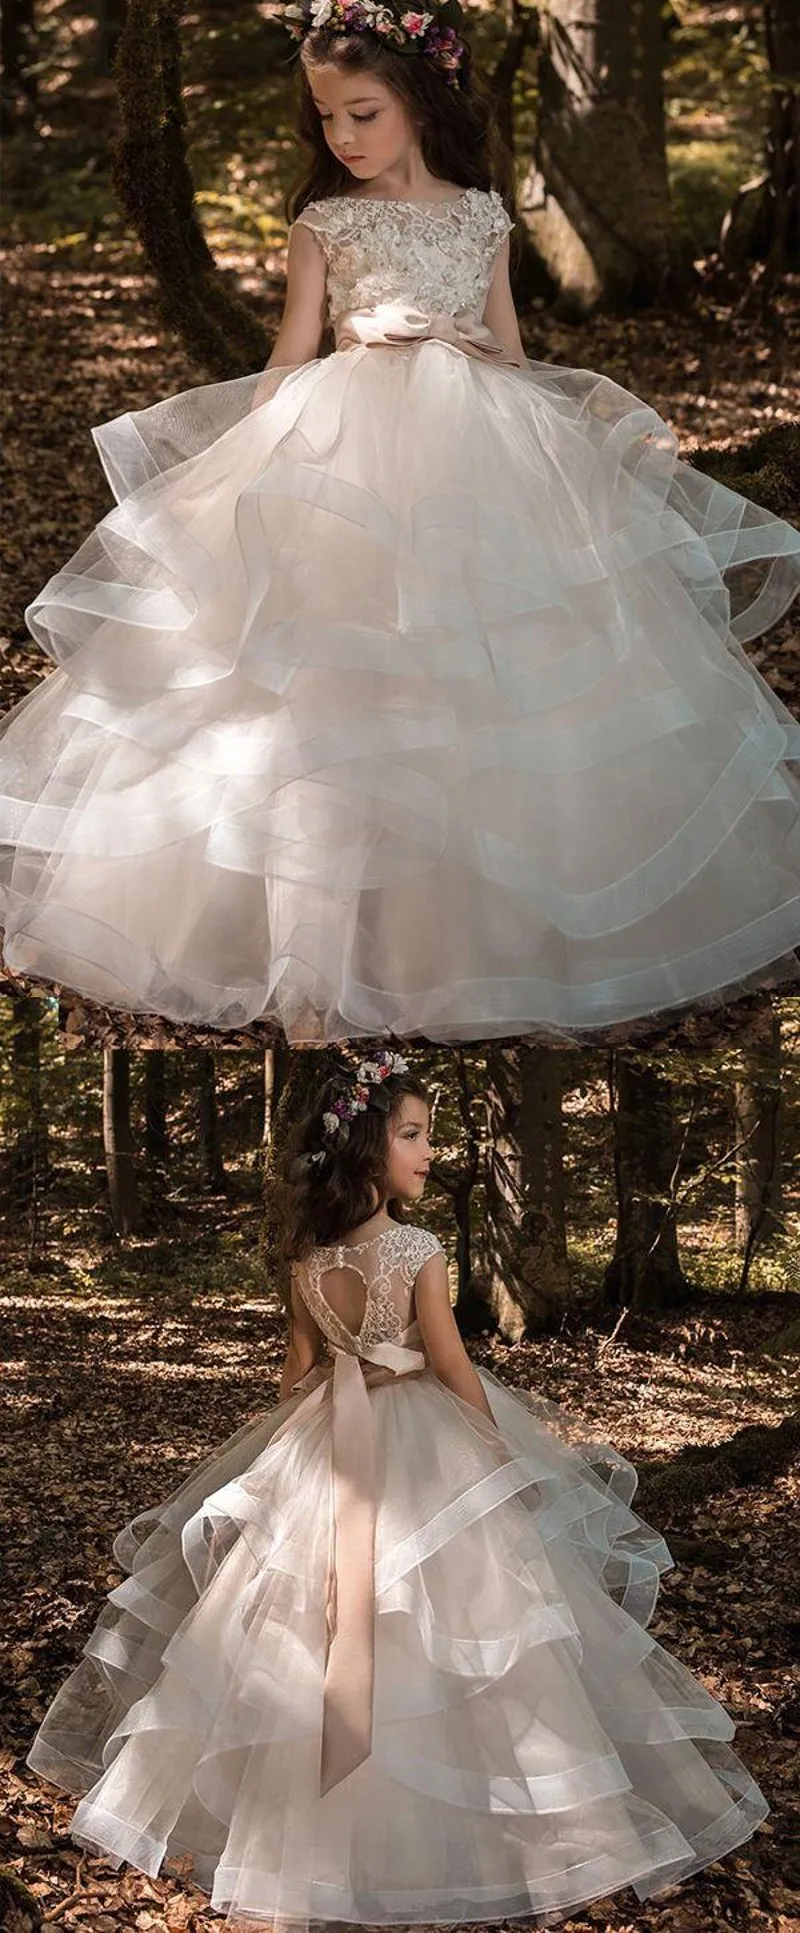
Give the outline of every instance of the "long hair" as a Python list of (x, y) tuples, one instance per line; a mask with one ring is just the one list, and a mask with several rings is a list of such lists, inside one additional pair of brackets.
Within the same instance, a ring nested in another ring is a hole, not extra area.
[[(285, 1262), (302, 1259), (315, 1245), (333, 1243), (370, 1218), (386, 1195), (388, 1182), (389, 1126), (396, 1121), (406, 1095), (430, 1104), (427, 1090), (415, 1075), (398, 1073), (389, 1076), (379, 1085), (389, 1107), (386, 1113), (370, 1106), (350, 1119), (347, 1142), (337, 1151), (324, 1134), (323, 1115), (346, 1088), (336, 1076), (322, 1086), (311, 1111), (299, 1122), (290, 1139), (281, 1164), (276, 1191), (275, 1218), (279, 1250)], [(292, 1164), (300, 1154), (324, 1153), (324, 1159), (309, 1168), (298, 1180), (290, 1179)], [(403, 1218), (395, 1198), (386, 1200), (389, 1216), (400, 1223)]]
[(351, 174), (330, 150), (310, 89), (308, 69), (321, 64), (333, 65), (345, 74), (372, 73), (395, 92), (417, 127), (424, 164), (434, 176), (466, 188), (497, 189), (507, 204), (513, 201), (514, 162), (496, 127), (492, 94), (488, 82), (476, 72), (467, 43), (457, 85), (451, 85), (434, 63), (423, 55), (406, 55), (393, 51), (368, 32), (343, 36), (327, 26), (310, 31), (303, 39), (299, 62), (299, 133), (314, 157), (299, 183), (286, 195), (286, 220), (293, 222), (308, 202), (344, 193), (351, 184)]

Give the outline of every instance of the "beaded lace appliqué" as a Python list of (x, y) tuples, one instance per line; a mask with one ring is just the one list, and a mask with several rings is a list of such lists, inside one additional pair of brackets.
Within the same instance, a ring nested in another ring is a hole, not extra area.
[(453, 314), (465, 308), (482, 313), (491, 280), (494, 256), (512, 224), (496, 190), (467, 189), (459, 199), (423, 203), (340, 196), (308, 203), (297, 219), (315, 231), (326, 255), (329, 321), (333, 324), (344, 311), (396, 299)]
[[(332, 1349), (340, 1348), (350, 1353), (359, 1353), (364, 1346), (398, 1338), (405, 1327), (391, 1291), (391, 1277), (399, 1273), (410, 1292), (422, 1265), (442, 1246), (437, 1237), (424, 1228), (398, 1225), (361, 1244), (333, 1244), (317, 1247), (297, 1268), (297, 1284), (303, 1299)], [(326, 1299), (321, 1287), (321, 1279), (325, 1271), (342, 1266), (353, 1267), (365, 1281), (366, 1295), (362, 1326), (357, 1334), (351, 1332)], [(360, 1252), (375, 1250), (375, 1259), (369, 1272), (354, 1259)]]

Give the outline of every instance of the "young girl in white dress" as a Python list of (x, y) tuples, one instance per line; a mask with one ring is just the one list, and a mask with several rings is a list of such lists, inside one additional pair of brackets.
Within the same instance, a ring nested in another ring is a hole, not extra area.
[[(292, 199), (285, 311), (266, 372), (193, 389), (92, 431), (118, 504), (28, 608), (29, 627), (58, 668), (8, 716), (0, 761), (0, 913), (8, 967), (60, 982), (110, 1004), (228, 1030), (270, 1016), (297, 1042), (388, 1034), (463, 1041), (544, 1031), (567, 1038), (757, 985), (791, 984), (800, 936), (800, 786), (788, 763), (800, 751), (800, 729), (741, 648), (786, 610), (800, 582), (800, 533), (677, 459), (676, 438), (654, 410), (602, 375), (526, 359), (509, 288), (508, 176), (452, 1), (418, 14), (371, 0), (307, 0), (285, 12), (300, 45), (301, 124), (312, 164)], [(327, 318), (336, 348), (319, 355)]]
[(648, 1633), (661, 1575), (673, 1562), (665, 1541), (630, 1508), (638, 1478), (619, 1451), (588, 1438), (579, 1418), (469, 1362), (452, 1313), (445, 1256), (437, 1236), (404, 1215), (419, 1203), (432, 1156), (426, 1091), (401, 1058), (386, 1052), (334, 1077), (298, 1130), (284, 1181), (284, 1249), (292, 1261), (290, 1341), (276, 1405), (243, 1426), (164, 1501), (142, 1512), (115, 1538), (114, 1557), (129, 1574), (110, 1594), (78, 1663), (48, 1709), (26, 1760), (37, 1774), (82, 1797), (68, 1828), (78, 1843), (155, 1876), (173, 1858), (227, 1918), (285, 1928), (559, 1922), (580, 1904), (629, 1886), (644, 1900), (743, 1844), (770, 1808), (730, 1744), (735, 1724), (697, 1678)]

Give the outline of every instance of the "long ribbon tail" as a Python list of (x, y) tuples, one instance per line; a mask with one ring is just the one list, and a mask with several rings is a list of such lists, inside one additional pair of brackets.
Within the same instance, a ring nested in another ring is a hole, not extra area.
[(328, 1599), (336, 1621), (326, 1661), (321, 1750), (320, 1791), (323, 1796), (369, 1757), (372, 1747), (375, 1652), (374, 1556), (375, 1552), (375, 1446), (372, 1407), (358, 1356), (341, 1353), (336, 1356), (333, 1397), (334, 1553)]

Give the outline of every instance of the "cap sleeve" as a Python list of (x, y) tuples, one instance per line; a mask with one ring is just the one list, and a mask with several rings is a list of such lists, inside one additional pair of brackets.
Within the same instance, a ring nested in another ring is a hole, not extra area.
[(490, 239), (497, 250), (513, 228), (514, 224), (505, 207), (499, 192), (493, 189), (489, 196), (489, 225)]
[(420, 1271), (427, 1261), (436, 1253), (445, 1253), (443, 1246), (439, 1239), (432, 1231), (420, 1227), (416, 1227), (408, 1231), (414, 1237), (410, 1259), (411, 1265), (411, 1279), (415, 1280)]
[(310, 228), (316, 235), (328, 261), (333, 243), (343, 241), (354, 228), (355, 219), (351, 207), (344, 204), (340, 198), (308, 202), (295, 220), (294, 225), (301, 224)]

